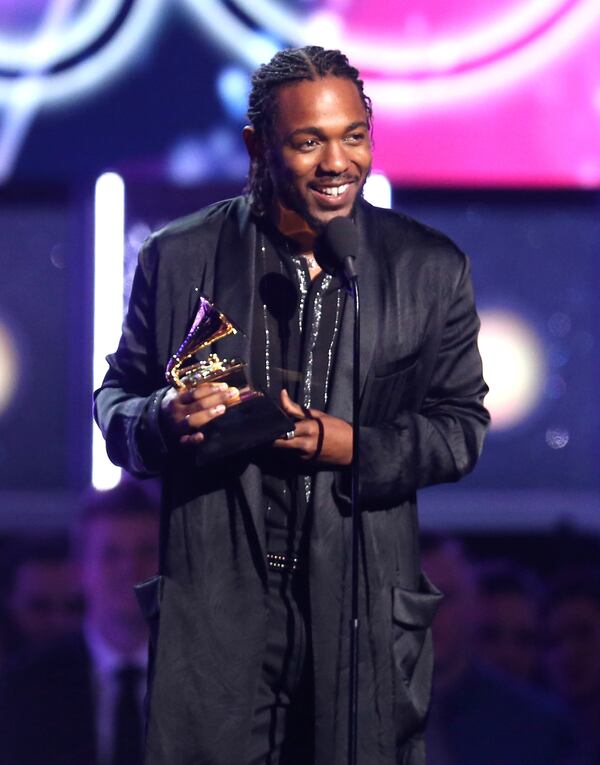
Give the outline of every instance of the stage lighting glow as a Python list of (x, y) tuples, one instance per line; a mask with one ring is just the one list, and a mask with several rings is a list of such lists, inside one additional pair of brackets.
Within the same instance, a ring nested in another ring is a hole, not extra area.
[[(10, 177), (17, 157), (30, 125), (39, 107), (73, 97), (110, 79), (139, 48), (142, 40), (151, 29), (162, 7), (160, 0), (135, 0), (121, 24), (107, 41), (96, 49), (94, 42), (101, 40), (124, 7), (122, 0), (94, 0), (83, 6), (76, 0), (54, 0), (48, 3), (37, 33), (30, 40), (22, 41), (0, 36), (0, 104), (4, 104), (5, 112), (0, 133), (0, 184)], [(78, 55), (82, 58), (71, 65), (52, 72), (52, 67)], [(2, 69), (10, 73), (3, 76)]]
[(13, 401), (17, 388), (19, 373), (19, 359), (16, 347), (16, 344), (8, 327), (0, 322), (0, 416), (7, 410)]
[[(123, 318), (124, 263), (125, 249), (125, 188), (123, 180), (117, 173), (108, 172), (98, 178), (95, 189), (94, 316), (93, 388), (99, 387), (107, 370), (106, 356), (115, 351), (120, 337)], [(110, 489), (120, 481), (121, 470), (110, 463), (106, 455), (104, 440), (98, 428), (94, 427), (92, 449), (92, 483), (96, 489)]]
[(253, 68), (269, 60), (281, 46), (276, 44), (271, 38), (250, 28), (229, 11), (219, 0), (181, 0), (191, 13), (194, 18), (209, 29), (225, 50), (243, 60)]
[(247, 108), (248, 96), (250, 89), (250, 79), (247, 71), (238, 66), (230, 66), (225, 69), (218, 75), (216, 84), (218, 93), (224, 106), (232, 118), (240, 120), (245, 117)]
[(259, 28), (281, 48), (290, 45), (318, 44), (343, 50), (361, 71), (375, 108), (378, 162), (393, 182), (435, 185), (536, 185), (594, 187), (600, 184), (599, 131), (593, 129), (597, 115), (599, 70), (594, 54), (596, 41), (600, 39), (600, 2), (596, 0), (487, 0), (483, 5), (462, 0), (449, 4), (443, 0), (417, 0), (409, 4), (356, 0), (328, 0), (307, 4), (266, 0), (180, 0), (226, 50), (253, 67), (267, 59), (267, 50), (258, 56), (252, 47)]
[(489, 60), (500, 56), (519, 45), (531, 39), (571, 10), (572, 0), (531, 0), (527, 2), (514, 3), (497, 14), (491, 14), (451, 36), (434, 37), (416, 45), (406, 41), (400, 45), (383, 40), (373, 41), (362, 35), (353, 35), (350, 22), (340, 28), (340, 37), (336, 42), (342, 44), (359, 66), (382, 74), (408, 76), (462, 69), (476, 65), (483, 59)]
[(182, 186), (189, 186), (201, 183), (210, 175), (211, 159), (207, 151), (205, 143), (200, 137), (190, 137), (179, 141), (170, 150), (167, 162), (167, 175), (174, 184)]
[(170, 150), (167, 162), (166, 173), (170, 180), (177, 185), (188, 186), (214, 179), (230, 179), (238, 181), (246, 177), (248, 166), (248, 158), (240, 139), (239, 130), (226, 127), (219, 127), (205, 134), (185, 138), (174, 145)]
[(519, 316), (508, 311), (481, 311), (481, 330), (479, 338), (479, 347), (483, 361), (484, 375), (490, 390), (485, 402), (491, 414), (492, 420), (492, 429), (500, 431), (513, 427), (523, 421), (536, 408), (542, 397), (545, 383), (546, 371), (542, 343), (533, 329)]
[[(337, 13), (325, 10), (321, 10), (312, 14), (305, 23), (302, 35), (304, 42), (298, 42), (298, 45), (307, 44), (315, 44), (327, 48), (331, 48), (334, 40), (340, 41), (343, 40), (343, 21)], [(339, 42), (336, 46), (343, 49), (343, 43)]]
[[(311, 19), (285, 8), (272, 0), (235, 0), (234, 5), (263, 29), (286, 44), (301, 45), (318, 42), (343, 49), (354, 64), (376, 76), (367, 77), (369, 91), (379, 111), (410, 111), (428, 106), (437, 106), (486, 94), (524, 78), (561, 55), (592, 30), (600, 18), (600, 4), (595, 0), (530, 0), (526, 3), (518, 3), (498, 15), (485, 18), (474, 27), (468, 26), (465, 31), (439, 39), (433, 38), (419, 45), (396, 41), (388, 43), (379, 35), (376, 40), (353, 31), (351, 9), (345, 8), (345, 19), (334, 8), (318, 11)], [(258, 62), (257, 57), (249, 53), (246, 43), (256, 36), (236, 15), (214, 0), (182, 0), (220, 41), (253, 66)]]
[(546, 444), (551, 448), (556, 450), (565, 448), (568, 444), (570, 440), (570, 436), (569, 431), (561, 427), (554, 427), (548, 429), (546, 432)]
[[(6, 35), (0, 29), (0, 68), (17, 70), (29, 70), (34, 62), (50, 67), (62, 60), (67, 58), (88, 47), (98, 37), (98, 31), (107, 29), (114, 20), (122, 6), (122, 0), (89, 0), (85, 4), (78, 3), (77, 16), (70, 15), (61, 25), (60, 48), (56, 44), (43, 46), (38, 51), (38, 46), (32, 40), (28, 40), (21, 35)], [(58, 13), (63, 17), (64, 1), (38, 4), (41, 6), (45, 5), (45, 18)]]
[(366, 182), (364, 188), (364, 198), (370, 203), (376, 206), (384, 208), (391, 209), (392, 205), (392, 187), (387, 177), (381, 173), (371, 173)]
[[(155, 27), (160, 14), (166, 5), (160, 0), (134, 0), (122, 23), (104, 45), (95, 49), (95, 43), (102, 39), (124, 6), (121, 0), (96, 0), (78, 15), (64, 14), (62, 24), (52, 26), (52, 35), (48, 34), (45, 26), (40, 29), (38, 36), (27, 42), (11, 40), (0, 37), (0, 66), (14, 70), (23, 77), (0, 77), (0, 101), (12, 103), (12, 90), (23, 78), (43, 76), (43, 88), (36, 103), (40, 105), (54, 103), (68, 99), (107, 81), (120, 70), (127, 60), (142, 49), (141, 43)], [(91, 48), (89, 55), (58, 71), (50, 73), (50, 69), (56, 64), (85, 53), (87, 47)], [(79, 11), (81, 4), (68, 0), (54, 0), (49, 10), (64, 13), (65, 1)]]
[[(592, 32), (600, 19), (600, 4), (593, 0), (581, 0), (576, 4), (566, 3), (564, 12), (556, 22), (548, 27), (544, 27), (530, 40), (527, 36), (521, 43), (496, 54), (491, 54), (464, 68), (460, 65), (432, 66), (426, 73), (416, 72), (414, 78), (384, 79), (368, 78), (368, 90), (379, 111), (394, 112), (410, 112), (424, 108), (445, 106), (458, 101), (471, 99), (486, 95), (515, 84), (530, 76), (564, 54)], [(459, 48), (459, 41), (451, 43)]]
[(297, 45), (302, 45), (315, 38), (315, 34), (326, 40), (328, 47), (341, 47), (358, 67), (389, 75), (394, 74), (408, 76), (418, 73), (462, 68), (471, 65), (479, 59), (494, 57), (515, 46), (516, 42), (530, 38), (555, 18), (567, 11), (572, 4), (569, 0), (531, 0), (519, 3), (497, 15), (486, 18), (474, 27), (470, 27), (455, 36), (436, 39), (417, 45), (407, 43), (387, 43), (384, 38), (373, 41), (364, 35), (352, 35), (352, 8), (346, 10), (346, 21), (335, 12), (335, 2), (331, 10), (320, 10), (307, 20), (298, 14), (283, 10), (280, 4), (271, 0), (235, 0), (234, 4), (255, 22), (283, 39)]

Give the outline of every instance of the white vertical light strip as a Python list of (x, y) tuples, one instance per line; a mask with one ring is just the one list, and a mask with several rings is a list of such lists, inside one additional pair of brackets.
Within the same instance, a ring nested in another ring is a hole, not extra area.
[(364, 187), (364, 198), (370, 203), (378, 207), (391, 209), (392, 205), (392, 187), (387, 177), (381, 173), (372, 173), (368, 178)]
[[(94, 279), (94, 329), (93, 352), (93, 381), (94, 389), (99, 387), (107, 370), (106, 356), (115, 351), (120, 337), (123, 317), (124, 263), (125, 188), (123, 179), (115, 172), (108, 172), (98, 178), (95, 186)], [(94, 426), (92, 446), (92, 484), (96, 489), (105, 490), (118, 485), (122, 471), (108, 460), (102, 435), (98, 428)]]

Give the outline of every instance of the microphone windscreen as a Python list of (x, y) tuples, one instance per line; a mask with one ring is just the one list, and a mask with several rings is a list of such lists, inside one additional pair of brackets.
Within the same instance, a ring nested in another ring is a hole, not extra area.
[(342, 266), (347, 257), (356, 258), (358, 252), (359, 240), (358, 231), (354, 222), (351, 218), (340, 216), (332, 219), (325, 227), (324, 232), (325, 240), (327, 244), (330, 256), (337, 266)]

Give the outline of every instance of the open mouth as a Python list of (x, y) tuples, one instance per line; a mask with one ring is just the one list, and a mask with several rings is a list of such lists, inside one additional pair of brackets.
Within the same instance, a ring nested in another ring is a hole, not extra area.
[(349, 182), (336, 185), (313, 185), (312, 190), (318, 194), (321, 199), (327, 199), (327, 201), (332, 203), (344, 201), (349, 191), (352, 184)]
[(338, 197), (344, 194), (349, 187), (348, 183), (337, 186), (323, 187), (317, 187), (317, 190), (321, 193), (331, 197)]

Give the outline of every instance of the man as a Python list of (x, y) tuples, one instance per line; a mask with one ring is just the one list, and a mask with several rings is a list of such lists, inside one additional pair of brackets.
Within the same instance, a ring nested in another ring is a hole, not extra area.
[(428, 765), (568, 765), (574, 762), (574, 736), (566, 710), (554, 699), (543, 692), (521, 683), (479, 661), (476, 654), (477, 629), (480, 617), (480, 606), (474, 569), (467, 560), (459, 542), (451, 539), (423, 538), (422, 543), (422, 561), (424, 570), (442, 589), (444, 597), (433, 625), (435, 656), (434, 692), (427, 732), (428, 748)]
[(546, 622), (548, 675), (551, 686), (570, 707), (574, 713), (586, 765), (600, 765), (600, 567), (595, 566), (567, 569), (559, 575), (553, 583), (548, 597), (545, 612)]
[(138, 486), (128, 483), (110, 491), (91, 496), (85, 502), (76, 539), (76, 549), (81, 569), (85, 603), (84, 629), (74, 636), (58, 640), (43, 650), (17, 662), (5, 672), (0, 683), (0, 747), (3, 765), (142, 765), (142, 709), (147, 659), (147, 629), (134, 597), (133, 585), (156, 572), (158, 524), (157, 504)]
[(534, 573), (512, 561), (495, 561), (480, 568), (477, 574), (480, 614), (478, 636), (478, 651), (485, 660), (495, 667), (527, 684), (536, 684), (540, 682), (541, 637), (540, 610), (542, 588)]
[(3, 603), (10, 630), (12, 651), (34, 648), (78, 630), (81, 624), (82, 608), (82, 598), (76, 568), (65, 540), (58, 538), (33, 538), (18, 540), (8, 554), (8, 572)]
[[(111, 459), (139, 475), (161, 473), (164, 482), (162, 579), (155, 583), (160, 609), (146, 753), (148, 765), (178, 762), (235, 765), (263, 763), (335, 765), (347, 761), (349, 613), (350, 609), (350, 505), (348, 488), (351, 462), (352, 307), (339, 280), (323, 272), (314, 258), (315, 238), (333, 217), (353, 216), (359, 231), (362, 323), (361, 494), (363, 546), (361, 551), (358, 761), (363, 765), (423, 763), (422, 727), (429, 695), (431, 653), (428, 629), (439, 595), (420, 574), (415, 494), (418, 487), (458, 478), (471, 469), (479, 453), (488, 417), (481, 403), (485, 393), (476, 341), (478, 327), (466, 259), (448, 239), (400, 215), (370, 207), (360, 196), (371, 166), (371, 107), (358, 74), (342, 53), (314, 47), (282, 51), (254, 74), (244, 138), (251, 162), (249, 194), (212, 206), (157, 233), (142, 248), (122, 340), (95, 403)], [(202, 292), (245, 332), (216, 343), (222, 355), (248, 360), (253, 383), (277, 399), (295, 423), (294, 436), (254, 450), (202, 461), (211, 436), (206, 426), (239, 400), (237, 388), (204, 384), (189, 393), (166, 392), (163, 370), (190, 327)]]

